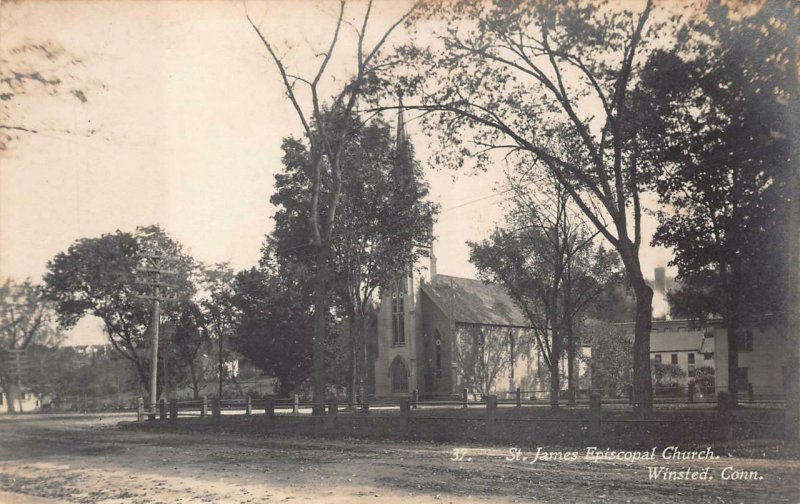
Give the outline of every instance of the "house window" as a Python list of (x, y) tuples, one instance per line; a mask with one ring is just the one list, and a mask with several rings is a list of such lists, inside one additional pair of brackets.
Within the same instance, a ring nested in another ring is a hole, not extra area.
[(392, 317), (393, 345), (400, 346), (405, 345), (404, 318), (404, 292), (402, 291), (400, 282), (397, 282), (394, 289), (392, 291)]
[(656, 354), (654, 357), (655, 362), (660, 364), (662, 362), (662, 358), (661, 354)]
[(677, 365), (678, 363), (678, 355), (676, 354), (671, 354), (671, 364), (673, 364)]
[(689, 353), (688, 356), (688, 376), (690, 377), (694, 377), (695, 375), (695, 354), (693, 353)]
[(741, 390), (746, 390), (749, 379), (748, 372), (748, 367), (741, 367), (737, 369), (737, 387)]
[(709, 361), (707, 360), (712, 360), (713, 356), (713, 354), (711, 353), (704, 353), (704, 360)]
[(391, 372), (392, 392), (395, 393), (408, 393), (408, 370), (402, 359), (400, 357), (396, 357), (392, 364), (390, 372)]
[(753, 336), (751, 330), (741, 330), (736, 332), (737, 342), (739, 352), (753, 352)]

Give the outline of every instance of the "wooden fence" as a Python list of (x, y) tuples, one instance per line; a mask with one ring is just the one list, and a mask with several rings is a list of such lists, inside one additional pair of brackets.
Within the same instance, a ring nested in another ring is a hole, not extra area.
[[(705, 410), (696, 412), (704, 414), (684, 417), (678, 414), (651, 418), (635, 418), (624, 414), (632, 406), (626, 402), (604, 402), (599, 393), (590, 393), (587, 402), (578, 404), (560, 416), (498, 415), (498, 409), (511, 413), (519, 407), (530, 412), (531, 406), (549, 409), (550, 405), (546, 401), (525, 400), (522, 390), (517, 390), (511, 399), (498, 399), (497, 395), (471, 396), (465, 388), (459, 396), (444, 396), (434, 399), (421, 399), (417, 391), (393, 401), (388, 400), (364, 402), (356, 404), (340, 403), (334, 398), (329, 400), (325, 413), (316, 417), (329, 430), (336, 429), (339, 421), (387, 420), (392, 424), (391, 435), (402, 435), (411, 432), (410, 425), (422, 422), (481, 422), (485, 433), (496, 439), (499, 424), (506, 424), (505, 430), (513, 430), (509, 425), (517, 423), (553, 424), (553, 428), (572, 425), (590, 441), (599, 442), (608, 432), (625, 428), (626, 424), (646, 428), (650, 425), (668, 425), (676, 429), (701, 427), (718, 439), (731, 439), (734, 424), (746, 424), (750, 427), (761, 425), (777, 429), (781, 422), (755, 416), (744, 420), (735, 418), (726, 392), (720, 392), (714, 404), (709, 401), (695, 404)], [(219, 420), (222, 416), (236, 415), (241, 416), (264, 415), (271, 425), (278, 415), (286, 421), (299, 417), (311, 417), (314, 404), (300, 400), (296, 394), (292, 399), (260, 398), (229, 399), (207, 398), (195, 401), (161, 401), (157, 412), (145, 413), (143, 400), (139, 398), (138, 419), (143, 422), (146, 418), (177, 422), (180, 417), (206, 417)], [(692, 400), (679, 403), (658, 403), (663, 405), (679, 404), (682, 410), (692, 410)], [(454, 412), (467, 410), (463, 414)]]

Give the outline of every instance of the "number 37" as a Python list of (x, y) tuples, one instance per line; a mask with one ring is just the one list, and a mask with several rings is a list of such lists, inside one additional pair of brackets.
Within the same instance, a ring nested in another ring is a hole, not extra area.
[(461, 461), (463, 460), (466, 453), (466, 450), (462, 448), (455, 448), (457, 449), (453, 449), (453, 456), (449, 459), (452, 461)]

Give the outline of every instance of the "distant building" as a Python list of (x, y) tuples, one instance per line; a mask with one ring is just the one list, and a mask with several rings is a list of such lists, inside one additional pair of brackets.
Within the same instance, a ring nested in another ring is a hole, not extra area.
[[(682, 319), (680, 320), (653, 320), (650, 338), (650, 357), (651, 361), (667, 364), (675, 364), (685, 372), (686, 376), (681, 382), (686, 383), (694, 378), (696, 370), (701, 367), (716, 367), (713, 332), (707, 327), (695, 328), (689, 320)], [(618, 324), (624, 333), (633, 339), (635, 327), (633, 322)]]
[[(771, 317), (766, 317), (753, 326), (737, 331), (738, 343), (738, 367), (737, 378), (740, 397), (747, 393), (748, 387), (752, 384), (753, 394), (758, 397), (782, 397), (786, 389), (786, 377), (789, 355), (788, 343), (780, 328)], [(707, 322), (706, 341), (713, 341), (717, 391), (726, 391), (730, 380), (728, 369), (728, 331), (720, 318)]]
[[(29, 391), (22, 391), (21, 397), (14, 397), (15, 412), (35, 412), (41, 410), (41, 398), (37, 395)], [(4, 393), (0, 391), (0, 414), (9, 413), (9, 408), (8, 399)]]

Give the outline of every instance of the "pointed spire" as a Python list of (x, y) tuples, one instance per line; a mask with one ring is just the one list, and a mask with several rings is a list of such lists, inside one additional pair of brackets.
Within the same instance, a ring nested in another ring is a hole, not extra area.
[(403, 96), (402, 89), (397, 93), (398, 97), (398, 108), (396, 140), (395, 163), (393, 169), (394, 180), (396, 185), (395, 190), (402, 194), (407, 193), (413, 182), (414, 177), (410, 144), (407, 137), (404, 117)]

